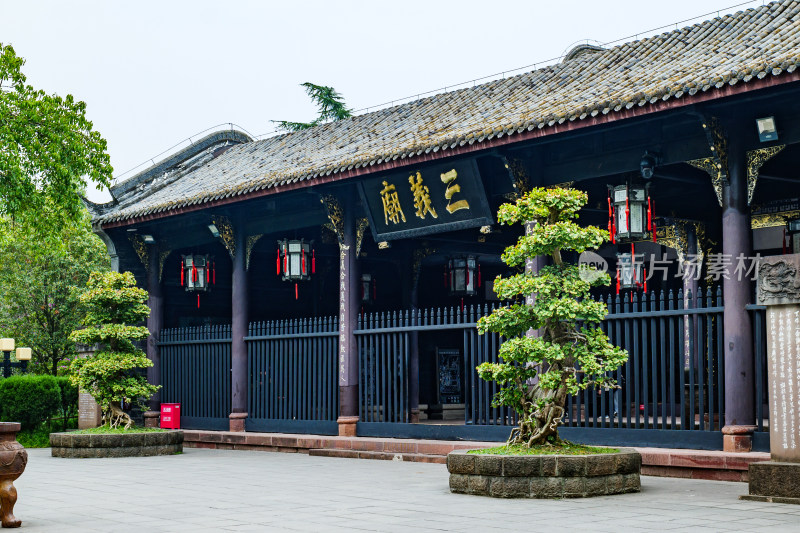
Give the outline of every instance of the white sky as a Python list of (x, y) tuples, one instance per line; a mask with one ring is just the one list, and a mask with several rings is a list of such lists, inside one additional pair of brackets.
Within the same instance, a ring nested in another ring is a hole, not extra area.
[[(0, 39), (27, 60), (23, 70), (32, 86), (64, 96), (69, 93), (87, 103), (87, 115), (107, 141), (115, 176), (137, 167), (165, 150), (207, 128), (229, 121), (256, 135), (275, 130), (270, 120), (313, 120), (316, 110), (298, 84), (308, 81), (337, 88), (351, 108), (359, 109), (558, 57), (577, 42), (588, 40), (604, 43), (678, 22), (719, 10), (723, 14), (763, 4), (760, 0), (729, 10), (744, 0), (672, 0), (668, 3), (633, 0), (561, 0), (557, 2), (485, 0), (405, 0), (401, 2), (359, 1), (168, 1), (0, 0)], [(110, 196), (91, 187), (88, 196), (94, 201), (107, 201)]]

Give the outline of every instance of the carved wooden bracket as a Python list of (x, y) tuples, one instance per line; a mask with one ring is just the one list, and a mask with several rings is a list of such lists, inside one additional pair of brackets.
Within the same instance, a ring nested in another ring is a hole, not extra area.
[(702, 125), (712, 156), (695, 160), (687, 161), (687, 163), (708, 173), (711, 179), (720, 206), (722, 206), (722, 193), (723, 185), (728, 182), (728, 148), (727, 137), (719, 121), (715, 116), (708, 119), (704, 119)]
[(751, 204), (759, 175), (761, 166), (785, 148), (787, 145), (777, 145), (769, 147), (761, 148), (747, 152), (747, 163), (748, 205)]
[(222, 215), (214, 215), (212, 219), (213, 224), (217, 227), (223, 244), (230, 254), (231, 259), (234, 259), (236, 252), (236, 244), (234, 234), (234, 227), (229, 217)]

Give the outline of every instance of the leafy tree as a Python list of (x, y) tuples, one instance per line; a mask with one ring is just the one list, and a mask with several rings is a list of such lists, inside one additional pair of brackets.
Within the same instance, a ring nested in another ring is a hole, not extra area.
[(320, 124), (332, 121), (341, 120), (352, 116), (352, 111), (346, 107), (343, 97), (332, 87), (317, 85), (309, 82), (305, 82), (300, 85), (305, 88), (306, 92), (319, 109), (319, 114), (318, 118), (311, 122), (272, 121), (278, 125), (278, 128), (287, 131), (298, 131), (311, 128)]
[(86, 105), (69, 95), (64, 98), (54, 95), (49, 95), (26, 84), (26, 78), (21, 70), (24, 63), (11, 46), (0, 43), (0, 213), (14, 215), (23, 210), (42, 210), (48, 199), (73, 218), (80, 218), (81, 200), (88, 180), (96, 182), (98, 187), (109, 186), (112, 171), (105, 141), (85, 116)]
[(78, 221), (47, 229), (41, 227), (40, 218), (58, 218), (50, 202), (45, 202), (45, 214), (22, 213), (14, 219), (0, 216), (0, 323), (0, 330), (4, 335), (16, 338), (17, 344), (32, 347), (31, 372), (59, 375), (75, 352), (75, 344), (69, 338), (70, 333), (79, 327), (81, 315), (78, 306), (78, 294), (85, 287), (91, 272), (110, 267), (105, 246), (91, 230), (88, 214), (83, 210)]
[(154, 365), (143, 352), (134, 345), (134, 341), (144, 340), (149, 333), (146, 327), (127, 325), (141, 322), (150, 314), (146, 302), (148, 296), (147, 292), (136, 287), (134, 277), (131, 273), (97, 272), (91, 275), (87, 285), (88, 290), (80, 296), (80, 302), (86, 312), (84, 320), (85, 328), (73, 332), (71, 338), (74, 342), (100, 346), (100, 350), (88, 357), (74, 360), (70, 366), (73, 382), (83, 391), (90, 393), (95, 399), (103, 412), (104, 424), (114, 428), (124, 423), (126, 429), (133, 425), (130, 416), (121, 409), (120, 402), (123, 398), (129, 399), (145, 410), (147, 400), (160, 388), (147, 383), (146, 378), (136, 371)]
[[(501, 387), (494, 400), (495, 405), (508, 405), (519, 414), (519, 426), (512, 431), (508, 444), (532, 446), (559, 442), (557, 427), (561, 423), (567, 397), (592, 385), (605, 388), (617, 387), (610, 374), (627, 360), (627, 353), (611, 344), (599, 326), (607, 313), (606, 304), (590, 299), (589, 289), (595, 285), (607, 285), (610, 281), (608, 274), (582, 277), (579, 267), (565, 262), (560, 254), (565, 250), (580, 252), (600, 246), (608, 237), (608, 232), (592, 226), (583, 228), (574, 222), (580, 209), (587, 201), (587, 195), (581, 191), (557, 188), (550, 189), (536, 188), (512, 204), (504, 204), (497, 213), (501, 224), (536, 222), (531, 232), (520, 237), (517, 243), (507, 248), (501, 259), (511, 267), (523, 266), (527, 259), (542, 255), (552, 256), (553, 264), (542, 268), (537, 274), (523, 273), (495, 280), (494, 287), (500, 299), (534, 298), (534, 304), (517, 303), (498, 309), (478, 322), (479, 333), (493, 331), (507, 338), (498, 352), (503, 362), (482, 364), (477, 367), (479, 376), (488, 381), (496, 381)], [(528, 335), (530, 330), (541, 330), (541, 336)]]

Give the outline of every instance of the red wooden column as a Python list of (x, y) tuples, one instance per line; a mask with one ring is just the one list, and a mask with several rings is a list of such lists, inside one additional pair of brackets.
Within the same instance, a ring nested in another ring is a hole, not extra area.
[(233, 250), (229, 250), (232, 256), (233, 269), (232, 274), (232, 323), (231, 330), (232, 334), (231, 353), (231, 413), (229, 417), (230, 431), (244, 431), (247, 414), (247, 347), (244, 339), (248, 330), (248, 282), (246, 266), (246, 236), (243, 226), (243, 221), (239, 219), (234, 224), (234, 245)]
[(342, 232), (340, 237), (339, 278), (338, 290), (339, 294), (339, 348), (338, 357), (339, 401), (339, 435), (344, 436), (355, 436), (358, 415), (358, 399), (359, 369), (358, 348), (354, 332), (356, 327), (359, 308), (359, 284), (360, 274), (356, 249), (357, 245), (355, 207), (355, 198), (349, 194), (344, 200), (342, 207)]
[[(162, 285), (160, 279), (160, 256), (158, 247), (154, 245), (148, 245), (148, 256), (146, 286), (148, 293), (148, 305), (150, 312), (147, 321), (147, 327), (150, 333), (146, 342), (146, 356), (153, 362), (153, 366), (147, 369), (147, 382), (154, 385), (161, 385), (161, 370), (158, 343), (160, 339), (160, 332), (163, 326), (163, 298)], [(149, 410), (144, 415), (146, 427), (157, 427), (161, 400), (161, 390), (159, 389), (151, 398), (149, 402)]]
[(723, 281), (724, 313), (723, 318), (724, 328), (725, 396), (725, 425), (722, 429), (724, 436), (724, 450), (729, 451), (751, 451), (751, 434), (755, 428), (754, 389), (754, 361), (751, 319), (744, 306), (752, 302), (753, 284), (749, 276), (739, 276), (734, 272), (739, 254), (749, 257), (753, 256), (749, 210), (747, 202), (747, 180), (746, 153), (737, 136), (732, 135), (729, 139), (728, 161), (729, 179), (722, 187), (722, 230), (723, 234), (722, 245), (723, 254), (730, 257), (732, 266), (729, 274)]

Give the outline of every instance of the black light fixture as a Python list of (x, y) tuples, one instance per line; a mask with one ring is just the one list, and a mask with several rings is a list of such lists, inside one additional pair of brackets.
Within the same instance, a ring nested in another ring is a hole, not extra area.
[(784, 253), (800, 254), (800, 216), (787, 221), (786, 230), (785, 229), (789, 242), (787, 247), (784, 243)]
[(646, 180), (652, 179), (656, 165), (656, 157), (648, 152), (645, 152), (640, 162), (640, 173), (642, 178)]
[(473, 296), (477, 294), (477, 288), (481, 286), (480, 271), (480, 267), (475, 256), (467, 255), (468, 256), (455, 257), (448, 259), (448, 269), (446, 275), (446, 282), (451, 296)]
[(778, 140), (778, 133), (774, 116), (765, 117), (756, 119), (756, 124), (760, 142), (768, 142)]
[(613, 244), (618, 241), (637, 241), (646, 239), (650, 235), (655, 243), (656, 237), (655, 227), (653, 223), (653, 204), (649, 191), (649, 183), (643, 184), (631, 182), (624, 185), (609, 186), (608, 207), (608, 230)]
[[(15, 340), (12, 338), (0, 338), (0, 350), (3, 354), (3, 377), (8, 379), (11, 375), (12, 368), (17, 367), (21, 368), (24, 373), (27, 369), (27, 365), (31, 358), (31, 348), (25, 347), (19, 347), (15, 349)], [(11, 352), (15, 352), (17, 363), (11, 363)]]
[(361, 303), (369, 305), (375, 302), (376, 296), (376, 287), (374, 279), (370, 273), (363, 273), (361, 276)]
[(295, 298), (299, 298), (298, 282), (311, 279), (311, 274), (315, 273), (315, 255), (310, 242), (306, 242), (302, 239), (298, 240), (290, 240), (286, 239), (278, 241), (278, 254), (276, 263), (278, 275), (282, 275), (282, 281), (288, 281), (295, 282)]
[(220, 237), (220, 233), (217, 227), (214, 223), (212, 223), (207, 226), (209, 230), (214, 238), (218, 238)]
[(215, 284), (215, 265), (212, 256), (196, 254), (191, 254), (187, 255), (183, 255), (181, 261), (181, 284), (187, 292), (193, 292), (197, 293), (197, 307), (200, 308), (200, 293), (208, 291), (211, 285)]

